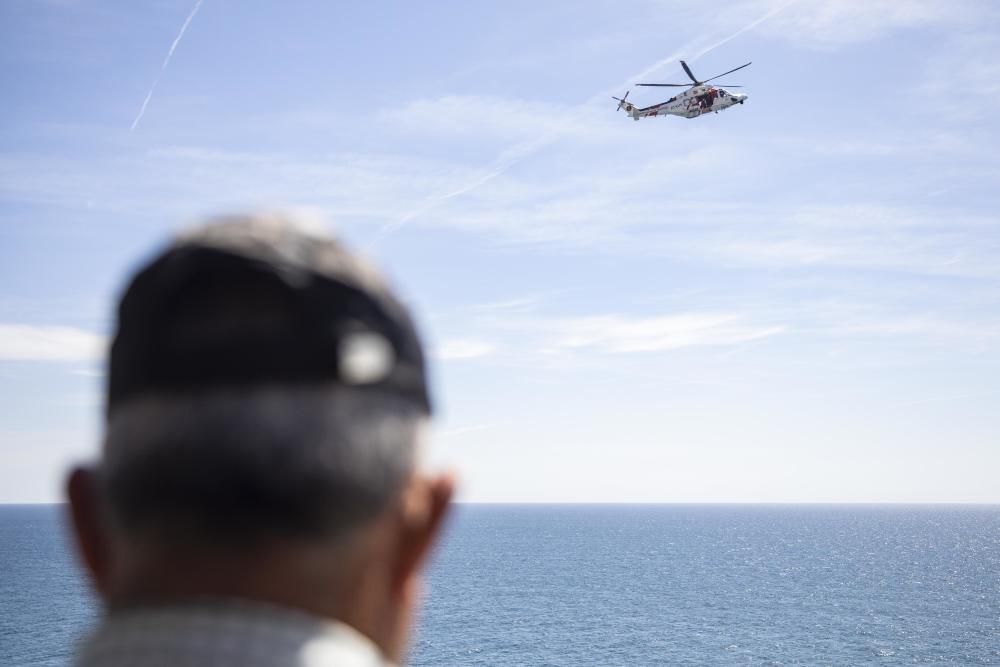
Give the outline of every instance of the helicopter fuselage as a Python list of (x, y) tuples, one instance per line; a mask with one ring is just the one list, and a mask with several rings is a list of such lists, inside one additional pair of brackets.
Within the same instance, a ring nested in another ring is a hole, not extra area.
[(687, 118), (694, 118), (710, 112), (718, 112), (737, 104), (742, 104), (747, 98), (747, 94), (733, 93), (723, 88), (709, 85), (695, 85), (667, 101), (651, 106), (640, 108), (628, 102), (624, 103), (623, 108), (635, 121), (641, 118), (670, 115), (679, 116)]

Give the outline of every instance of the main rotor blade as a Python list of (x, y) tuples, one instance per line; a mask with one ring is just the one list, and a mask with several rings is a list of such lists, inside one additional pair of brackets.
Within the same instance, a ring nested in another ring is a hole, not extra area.
[(749, 66), (753, 62), (748, 62), (748, 63), (728, 71), (722, 74), (713, 77), (704, 81), (703, 83), (714, 80), (721, 77)]
[(656, 87), (691, 87), (691, 84), (656, 83), (638, 83), (637, 86)]
[(686, 73), (696, 85), (700, 83), (694, 75), (684, 60), (680, 60), (680, 63)]

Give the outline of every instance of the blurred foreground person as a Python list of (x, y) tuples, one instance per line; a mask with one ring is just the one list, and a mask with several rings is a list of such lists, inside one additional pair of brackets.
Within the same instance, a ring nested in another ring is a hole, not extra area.
[(419, 570), (439, 530), (454, 489), (450, 477), (426, 477), (415, 470), (415, 449), (431, 409), (422, 350), (409, 316), (375, 272), (330, 239), (308, 233), (277, 217), (222, 219), (185, 234), (136, 274), (120, 302), (108, 373), (105, 438), (100, 464), (71, 472), (67, 490), (79, 551), (108, 612), (99, 627), (80, 647), (76, 665), (241, 665), (371, 666), (402, 661), (418, 592)]

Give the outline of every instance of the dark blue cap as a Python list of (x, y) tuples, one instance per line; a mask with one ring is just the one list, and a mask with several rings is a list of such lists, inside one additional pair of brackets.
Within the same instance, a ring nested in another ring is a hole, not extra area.
[(118, 326), (110, 354), (107, 409), (109, 418), (118, 407), (137, 397), (167, 394), (187, 394), (224, 388), (333, 383), (397, 394), (429, 415), (431, 406), (424, 355), (417, 331), (407, 310), (369, 265), (350, 253), (334, 240), (305, 230), (279, 217), (221, 219), (185, 234), (135, 275), (121, 300), (118, 312)]

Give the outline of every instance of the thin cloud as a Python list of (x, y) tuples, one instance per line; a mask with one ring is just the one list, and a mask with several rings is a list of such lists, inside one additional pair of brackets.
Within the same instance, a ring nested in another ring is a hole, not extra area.
[[(512, 315), (498, 320), (486, 314), (478, 318), (478, 326), (489, 330), (492, 338), (504, 341), (503, 362), (518, 361), (536, 367), (544, 361), (569, 361), (581, 354), (632, 355), (664, 352), (700, 346), (728, 347), (762, 340), (787, 332), (788, 328), (783, 325), (757, 323), (741, 312), (681, 312), (672, 314), (630, 315), (611, 313), (562, 317), (519, 317)], [(464, 346), (457, 346), (455, 352), (465, 352)]]
[[(975, 4), (958, 0), (852, 0), (832, 2), (825, 0), (804, 0), (770, 23), (763, 31), (766, 36), (791, 42), (799, 47), (828, 50), (859, 42), (875, 39), (893, 31), (916, 28), (927, 25), (966, 20), (972, 15), (979, 13)], [(762, 5), (774, 4), (772, 0), (750, 3), (755, 11)]]
[(983, 99), (996, 99), (1000, 92), (1000, 38), (993, 33), (962, 34), (960, 39), (953, 40), (945, 54), (929, 62), (925, 71), (924, 79), (913, 92), (913, 99), (937, 118), (942, 118), (958, 125), (990, 115), (994, 112), (988, 105), (962, 104), (954, 104), (953, 95), (955, 90), (975, 91), (975, 95)]
[(491, 423), (483, 423), (457, 427), (445, 430), (437, 434), (437, 438), (449, 438), (461, 435), (480, 432), (492, 429), (496, 427), (496, 425)]
[(525, 313), (536, 310), (543, 302), (560, 292), (554, 290), (545, 292), (478, 304), (472, 306), (472, 310), (478, 313), (486, 315), (509, 315), (513, 313)]
[(933, 396), (916, 400), (898, 401), (897, 405), (917, 405), (931, 403), (957, 401), (965, 402), (974, 399), (1000, 394), (1000, 390), (992, 390), (988, 391)]
[(71, 370), (71, 374), (85, 377), (89, 377), (100, 378), (105, 376), (104, 370), (95, 368), (93, 369), (83, 368)]
[[(639, 147), (628, 158), (628, 169), (616, 168), (621, 162), (594, 166), (585, 151), (575, 164), (566, 160), (557, 179), (512, 175), (477, 190), (458, 205), (443, 206), (420, 222), (421, 226), (479, 233), (498, 243), (583, 249), (604, 254), (656, 256), (725, 267), (762, 268), (886, 269), (913, 274), (996, 278), (1000, 259), (996, 219), (948, 206), (882, 204), (869, 193), (841, 197), (837, 204), (802, 205), (782, 202), (725, 201), (709, 193), (721, 154), (727, 155), (726, 168), (740, 177), (753, 178), (754, 173), (737, 171), (742, 163), (765, 177), (783, 155), (770, 159), (725, 144), (725, 137), (713, 137), (694, 128), (676, 141), (681, 145), (672, 156), (656, 155)], [(446, 184), (457, 166), (451, 162), (395, 155), (346, 155), (299, 158), (288, 155), (233, 153), (187, 148), (162, 150), (135, 160), (131, 157), (97, 160), (87, 166), (64, 157), (11, 155), (0, 157), (0, 193), (10, 202), (76, 207), (81, 200), (95, 199), (97, 209), (136, 214), (165, 213), (179, 220), (208, 208), (225, 209), (234, 201), (297, 201), (323, 210), (330, 218), (377, 225), (406, 211), (406, 203)], [(987, 183), (991, 163), (956, 159), (950, 170), (962, 170), (965, 184)], [(924, 163), (916, 174), (929, 182), (941, 172), (936, 163)]]
[(102, 336), (78, 328), (55, 326), (40, 326), (16, 324), (0, 324), (0, 361), (39, 361), (74, 362), (99, 360), (104, 354), (106, 339)]
[(572, 349), (589, 348), (612, 354), (644, 353), (666, 351), (695, 346), (728, 346), (766, 338), (783, 333), (786, 329), (781, 326), (757, 326), (746, 324), (740, 315), (726, 314), (681, 314), (675, 315), (642, 317), (614, 315), (574, 318), (550, 322), (545, 325), (553, 331), (547, 344), (556, 349)]
[(495, 346), (489, 342), (473, 339), (452, 339), (442, 342), (435, 350), (433, 356), (440, 360), (467, 360), (480, 358), (488, 356), (495, 352)]
[(997, 277), (1000, 273), (997, 268), (1000, 246), (989, 234), (998, 227), (997, 221), (988, 217), (966, 215), (949, 211), (924, 211), (913, 209), (865, 205), (836, 205), (792, 209), (781, 215), (772, 216), (766, 228), (759, 225), (751, 235), (732, 227), (710, 237), (693, 239), (687, 250), (703, 258), (738, 266), (781, 268), (824, 267), (834, 269), (874, 269), (933, 276)]
[(485, 136), (506, 141), (523, 141), (533, 136), (553, 134), (571, 135), (583, 140), (593, 137), (594, 124), (572, 117), (575, 107), (494, 96), (449, 94), (434, 99), (417, 99), (402, 106), (389, 108), (377, 113), (377, 119), (390, 126), (413, 132), (464, 141)]
[(889, 320), (874, 320), (850, 323), (830, 328), (827, 333), (837, 336), (886, 336), (893, 337), (910, 336), (931, 339), (939, 339), (972, 340), (981, 341), (1000, 338), (1000, 324), (949, 320), (933, 317), (906, 317)]

